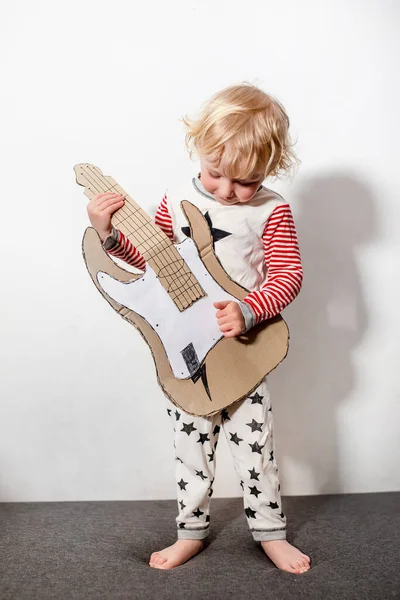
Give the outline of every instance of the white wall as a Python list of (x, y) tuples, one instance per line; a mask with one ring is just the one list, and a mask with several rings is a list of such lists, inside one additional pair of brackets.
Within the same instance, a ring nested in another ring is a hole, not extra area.
[[(143, 3), (124, 1), (19, 1), (4, 5), (0, 19), (1, 103), (1, 302), (0, 501), (34, 501), (108, 499), (153, 499), (174, 497), (172, 436), (161, 392), (157, 386), (149, 350), (135, 330), (118, 317), (96, 291), (85, 270), (80, 248), (82, 234), (88, 223), (82, 191), (75, 183), (73, 167), (77, 162), (93, 162), (115, 178), (152, 214), (168, 184), (197, 171), (185, 154), (180, 116), (197, 109), (211, 94), (227, 85), (245, 80), (257, 83), (281, 99), (289, 112), (303, 165), (294, 182), (274, 185), (293, 205), (304, 260), (305, 282), (301, 297), (284, 313), (292, 332), (291, 355), (271, 377), (283, 494), (311, 494), (397, 490), (400, 486), (399, 386), (399, 248), (398, 108), (400, 104), (398, 77), (399, 4), (389, 0), (340, 1), (200, 0)], [(221, 445), (215, 496), (232, 496), (241, 494), (225, 444)]]

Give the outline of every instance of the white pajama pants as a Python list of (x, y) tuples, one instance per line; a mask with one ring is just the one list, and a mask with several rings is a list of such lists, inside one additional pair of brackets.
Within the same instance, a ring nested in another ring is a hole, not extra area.
[(215, 453), (221, 429), (228, 441), (243, 492), (245, 512), (249, 527), (255, 540), (262, 541), (286, 538), (286, 519), (282, 509), (277, 465), (274, 454), (273, 421), (267, 384), (265, 379), (255, 391), (243, 400), (209, 418), (195, 417), (186, 413), (169, 402), (167, 410), (173, 424), (175, 440), (176, 460), (176, 476), (179, 514), (176, 520), (179, 539), (202, 539), (208, 536), (210, 521), (210, 499), (212, 495), (216, 463)]

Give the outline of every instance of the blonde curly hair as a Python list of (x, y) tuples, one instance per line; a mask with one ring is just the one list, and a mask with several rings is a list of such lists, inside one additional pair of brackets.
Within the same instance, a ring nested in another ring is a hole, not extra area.
[(182, 118), (187, 130), (185, 141), (191, 157), (195, 152), (201, 157), (212, 157), (218, 167), (223, 155), (224, 175), (236, 179), (245, 179), (257, 172), (263, 173), (265, 177), (280, 177), (291, 172), (300, 163), (293, 150), (289, 135), (289, 119), (282, 105), (275, 99), (253, 85), (245, 83), (229, 87), (215, 94), (204, 106), (198, 119)]

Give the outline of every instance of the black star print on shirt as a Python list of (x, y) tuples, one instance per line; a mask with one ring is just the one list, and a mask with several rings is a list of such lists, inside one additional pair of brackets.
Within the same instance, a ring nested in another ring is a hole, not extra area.
[(254, 511), (250, 508), (245, 508), (245, 513), (248, 518), (255, 518), (256, 512), (257, 511)]
[(201, 477), (202, 481), (203, 480), (207, 479), (207, 476), (204, 475), (203, 471), (197, 471), (196, 469), (196, 475), (200, 477)]
[(176, 409), (175, 414), (177, 422), (179, 420), (181, 415), (180, 414)]
[(185, 490), (186, 492), (186, 485), (188, 485), (188, 482), (184, 482), (184, 481), (181, 477), (181, 479), (178, 483), (179, 486), (181, 490)]
[(255, 495), (257, 499), (258, 497), (258, 495), (261, 494), (261, 491), (256, 488), (258, 487), (254, 486), (252, 487), (248, 486), (250, 490), (250, 495)]
[(199, 444), (200, 442), (203, 446), (206, 441), (210, 441), (210, 440), (207, 433), (205, 434), (200, 433), (199, 436), (200, 436), (198, 442)]
[(262, 427), (263, 423), (256, 422), (255, 419), (252, 419), (252, 421), (253, 422), (245, 424), (251, 428), (252, 432), (257, 431), (263, 432), (262, 431)]
[(241, 479), (240, 484), (240, 485), (243, 491), (244, 491), (244, 483)]
[(252, 404), (262, 404), (262, 402), (263, 396), (262, 396), (257, 393), (255, 393), (254, 396), (251, 396), (249, 397), (252, 401), (251, 405)]
[(170, 417), (172, 412), (173, 411), (170, 411), (172, 410), (167, 408), (167, 412)]
[(179, 523), (179, 528), (181, 529), (185, 529), (185, 523)]
[(182, 511), (186, 506), (183, 501), (179, 501), (179, 503), (181, 507)]
[(207, 455), (209, 458), (209, 462), (212, 462), (214, 460), (214, 456), (215, 452), (213, 450), (211, 454), (207, 454)]
[[(216, 242), (223, 239), (233, 234), (213, 227), (211, 219), (207, 211), (204, 216), (209, 226), (211, 234), (213, 241), (213, 248)], [(191, 237), (191, 232), (189, 227), (182, 227), (181, 230), (187, 237)]]
[(258, 476), (261, 474), (258, 472), (256, 472), (254, 468), (250, 470), (248, 468), (248, 470), (250, 474), (250, 479), (254, 479), (258, 481), (259, 481)]
[(235, 444), (239, 446), (240, 441), (243, 441), (243, 439), (239, 438), (237, 434), (238, 433), (233, 433), (233, 434), (229, 432), (231, 437), (231, 440), (229, 440), (235, 443)]
[(253, 443), (255, 444), (249, 444), (251, 447), (253, 452), (261, 454), (263, 453), (261, 451), (265, 444), (262, 446), (259, 445), (258, 442)]
[(274, 502), (271, 502), (267, 505), (272, 509), (278, 509), (279, 507), (279, 505), (278, 504)]
[(201, 511), (200, 511), (199, 507), (197, 510), (193, 512), (193, 516), (198, 517), (198, 518), (205, 513)]
[(213, 431), (213, 435), (217, 435), (220, 431), (220, 426), (216, 425), (215, 426)]
[(270, 453), (270, 457), (269, 461), (273, 461), (274, 459), (274, 451), (271, 451)]
[(182, 423), (183, 424), (183, 428), (181, 430), (182, 432), (186, 432), (188, 436), (192, 433), (192, 432), (197, 430), (198, 429), (194, 428), (194, 422), (192, 422), (188, 424)]

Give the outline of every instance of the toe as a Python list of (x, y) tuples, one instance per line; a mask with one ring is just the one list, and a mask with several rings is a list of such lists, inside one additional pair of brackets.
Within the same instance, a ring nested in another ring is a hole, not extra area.
[(310, 562), (310, 557), (307, 555), (301, 552), (300, 554), (300, 558), (304, 560), (308, 560), (306, 561)]
[(156, 552), (157, 553), (153, 553), (150, 558), (150, 566), (159, 566), (163, 565), (166, 561), (167, 559), (163, 557), (160, 553)]
[(294, 574), (298, 574), (300, 573), (300, 569), (299, 566), (295, 566), (290, 565), (287, 569), (283, 569), (286, 570), (286, 571)]
[(306, 566), (304, 567), (308, 566), (308, 563), (305, 557), (303, 556), (301, 556), (298, 560), (298, 561), (301, 566)]
[(300, 572), (303, 573), (308, 572), (306, 571), (310, 570), (310, 566), (307, 563), (303, 562), (300, 567)]
[(296, 573), (301, 573), (305, 572), (307, 568), (301, 559), (295, 560), (293, 564), (292, 562), (292, 567), (293, 567)]
[(292, 562), (292, 566), (295, 568), (301, 568), (303, 567), (303, 563), (301, 559), (302, 558), (297, 558)]
[(293, 563), (288, 562), (286, 565), (282, 565), (278, 568), (281, 568), (282, 570), (287, 572), (297, 574), (300, 568), (296, 561), (291, 562)]

